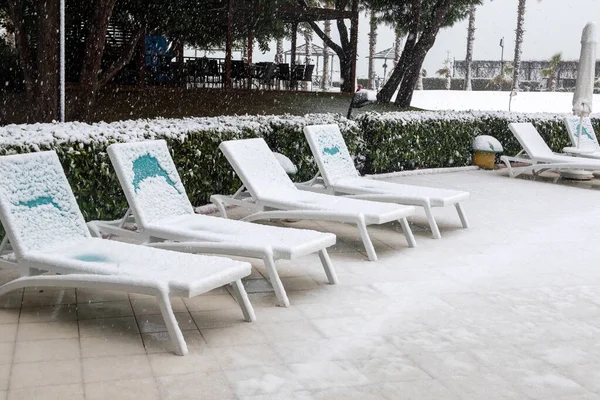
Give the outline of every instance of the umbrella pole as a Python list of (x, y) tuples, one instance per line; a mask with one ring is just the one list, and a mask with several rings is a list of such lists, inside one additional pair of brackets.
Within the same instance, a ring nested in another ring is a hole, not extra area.
[(579, 149), (581, 137), (583, 126), (583, 112), (580, 116), (580, 123), (578, 128), (577, 147)]

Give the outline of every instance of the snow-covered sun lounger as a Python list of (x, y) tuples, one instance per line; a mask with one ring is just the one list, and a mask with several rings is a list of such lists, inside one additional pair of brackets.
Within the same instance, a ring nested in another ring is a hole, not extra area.
[[(559, 171), (564, 170), (600, 170), (600, 160), (557, 154), (552, 152), (543, 139), (535, 127), (530, 123), (512, 123), (508, 126), (521, 145), (523, 150), (513, 157), (503, 156), (501, 158), (508, 168), (509, 174), (512, 178), (526, 172), (531, 172), (536, 175), (544, 171), (551, 170)], [(511, 162), (527, 163), (530, 166), (515, 168), (511, 166)]]
[(315, 178), (305, 184), (296, 185), (301, 189), (314, 191), (318, 188), (323, 188), (326, 193), (337, 195), (349, 195), (353, 198), (418, 206), (424, 208), (434, 238), (439, 239), (441, 235), (432, 211), (432, 207), (441, 207), (454, 205), (464, 228), (468, 228), (468, 222), (461, 203), (469, 198), (468, 192), (386, 182), (360, 177), (355, 167), (337, 124), (321, 125), (305, 126), (304, 132), (320, 172)]
[(416, 244), (406, 217), (414, 214), (414, 207), (360, 200), (304, 191), (299, 190), (289, 178), (263, 139), (247, 139), (222, 142), (219, 147), (224, 154), (244, 185), (233, 197), (218, 195), (211, 196), (211, 200), (224, 213), (225, 209), (224, 204), (240, 204), (236, 198), (247, 187), (248, 193), (243, 203), (252, 206), (257, 212), (245, 218), (245, 220), (294, 219), (310, 219), (356, 224), (370, 261), (378, 260), (366, 227), (372, 224), (382, 224), (393, 221), (399, 220), (410, 247), (415, 247)]
[(337, 284), (337, 277), (327, 252), (327, 247), (334, 245), (336, 241), (335, 235), (313, 231), (256, 224), (211, 216), (195, 214), (165, 141), (159, 140), (133, 143), (113, 144), (107, 150), (127, 199), (138, 230), (134, 233), (121, 228), (122, 220), (115, 223), (93, 221), (88, 224), (93, 231), (131, 236), (135, 235), (152, 246), (185, 252), (197, 252), (263, 259), (279, 305), (289, 307), (289, 300), (277, 271), (275, 261), (281, 259), (291, 260), (317, 251), (330, 284)]
[[(576, 155), (585, 158), (600, 159), (600, 147), (590, 119), (589, 117), (583, 117), (583, 124), (581, 124), (581, 118), (576, 116), (565, 117), (564, 120), (570, 138), (573, 146), (563, 149), (564, 152)], [(581, 130), (581, 138), (578, 137)]]
[[(192, 297), (230, 283), (247, 321), (254, 321), (254, 312), (240, 279), (251, 274), (251, 264), (220, 257), (191, 255), (91, 237), (57, 156), (53, 151), (0, 157), (0, 220), (8, 235), (2, 242), (2, 248), (12, 247), (17, 260), (12, 262), (4, 260), (2, 266), (12, 266), (18, 269), (23, 276), (0, 287), (0, 295), (25, 287), (57, 287), (96, 288), (152, 295), (156, 297), (177, 354), (186, 355), (187, 347), (171, 306), (170, 296)], [(62, 275), (40, 275), (46, 271)]]

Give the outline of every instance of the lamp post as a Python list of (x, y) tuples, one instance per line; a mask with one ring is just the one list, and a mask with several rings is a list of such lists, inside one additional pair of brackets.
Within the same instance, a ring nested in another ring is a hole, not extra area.
[(504, 46), (504, 38), (505, 37), (501, 38), (499, 46), (501, 47), (501, 69), (500, 74), (503, 75), (503, 68), (504, 60), (503, 62)]
[(65, 122), (65, 80), (66, 82), (65, 73), (66, 60), (65, 43), (65, 0), (60, 0), (60, 23), (59, 44), (60, 49), (59, 51), (60, 55), (59, 78), (59, 118), (60, 122)]

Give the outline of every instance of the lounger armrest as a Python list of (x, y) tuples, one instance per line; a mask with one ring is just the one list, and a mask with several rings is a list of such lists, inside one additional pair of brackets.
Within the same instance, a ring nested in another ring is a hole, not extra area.
[(189, 242), (166, 242), (146, 243), (145, 246), (188, 253), (203, 253), (208, 254), (235, 255), (256, 258), (263, 258), (264, 256), (271, 255), (273, 251), (270, 246), (246, 245), (242, 246), (238, 243), (208, 242), (200, 242), (193, 241)]
[(593, 153), (597, 150), (589, 148), (588, 148), (566, 147), (562, 150), (564, 153), (577, 155), (580, 154), (586, 154)]

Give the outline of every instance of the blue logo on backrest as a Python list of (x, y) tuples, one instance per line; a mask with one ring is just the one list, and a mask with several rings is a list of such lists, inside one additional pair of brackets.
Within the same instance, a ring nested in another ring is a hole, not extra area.
[(586, 137), (593, 141), (594, 140), (590, 134), (587, 130), (586, 126), (582, 126), (581, 125), (579, 121), (576, 124), (576, 132), (575, 136), (577, 137), (579, 134), (580, 125), (581, 127), (581, 135)]
[(176, 186), (175, 182), (171, 179), (167, 173), (160, 165), (157, 159), (149, 154), (138, 157), (133, 163), (133, 167), (134, 177), (133, 182), (134, 190), (137, 192), (142, 181), (151, 177), (163, 177), (167, 183), (180, 193)]
[(48, 196), (41, 196), (26, 202), (21, 201), (16, 205), (20, 206), (24, 206), (29, 208), (33, 208), (45, 205), (52, 205), (52, 206), (60, 211), (63, 211), (61, 207), (54, 201), (52, 197)]
[(336, 146), (329, 148), (327, 147), (323, 149), (323, 153), (325, 154), (328, 154), (332, 156), (339, 153), (340, 151), (338, 147)]

